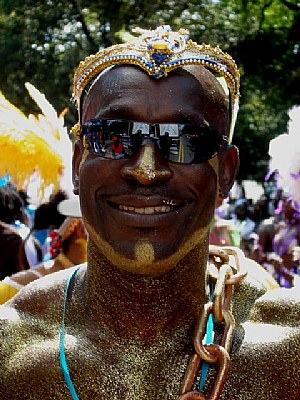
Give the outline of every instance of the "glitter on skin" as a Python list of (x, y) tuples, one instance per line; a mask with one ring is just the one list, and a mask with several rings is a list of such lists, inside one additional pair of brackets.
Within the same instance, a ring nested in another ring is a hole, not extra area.
[[(84, 307), (85, 297), (80, 284), (85, 278), (85, 267), (79, 272), (68, 305), (66, 332), (66, 351), (71, 375), (81, 400), (95, 399), (156, 400), (175, 400), (192, 350), (191, 333), (182, 329), (177, 331), (174, 337), (161, 335), (152, 344), (142, 343), (140, 339), (127, 339), (121, 340), (104, 326), (100, 329), (90, 325)], [(264, 400), (276, 398), (287, 400), (298, 400), (298, 357), (300, 353), (299, 336), (299, 322), (300, 308), (297, 292), (288, 290), (276, 289), (272, 298), (272, 291), (262, 296), (266, 290), (264, 286), (256, 277), (259, 273), (258, 267), (252, 264), (246, 282), (238, 286), (234, 298), (234, 307), (238, 325), (232, 350), (232, 367), (220, 399), (225, 400)], [(1, 307), (5, 317), (1, 324), (2, 332), (11, 338), (1, 343), (1, 373), (0, 398), (19, 400), (65, 400), (70, 398), (60, 371), (58, 357), (58, 347), (63, 291), (69, 271), (62, 271), (59, 275), (43, 281), (41, 285), (35, 284), (28, 288), (14, 301), (20, 320), (10, 313), (14, 321), (7, 325), (7, 307)], [(283, 325), (279, 335), (267, 344), (265, 327), (266, 323)], [(94, 246), (89, 248), (89, 255), (93, 260), (93, 268), (102, 268), (97, 257), (99, 250)], [(212, 367), (206, 389), (207, 396), (214, 379), (215, 373)], [(30, 313), (24, 314), (23, 310), (29, 307), (28, 298), (35, 296), (35, 301), (30, 304)], [(100, 355), (97, 350), (99, 343), (105, 344), (106, 352)], [(251, 309), (250, 321), (244, 324), (243, 321)], [(95, 296), (99, 296), (99, 286), (95, 287)], [(252, 344), (260, 334), (262, 341)], [(280, 304), (275, 299), (281, 293)], [(39, 312), (43, 312), (43, 319), (38, 318)], [(59, 287), (54, 283), (61, 280), (64, 276)], [(38, 310), (40, 304), (43, 304), (43, 310)], [(74, 349), (74, 337), (77, 341), (77, 345)], [(294, 315), (293, 320), (289, 319), (288, 315)], [(251, 329), (244, 334), (250, 325)], [(45, 342), (43, 336), (48, 338)]]
[(216, 175), (218, 179), (218, 168), (219, 170), (218, 157), (216, 156), (207, 161), (213, 169), (216, 174)]
[(155, 259), (154, 248), (152, 244), (147, 240), (141, 240), (136, 243), (134, 251), (135, 253), (135, 258), (137, 262), (145, 266), (151, 266)]
[(220, 187), (219, 182), (219, 166), (218, 157), (216, 156), (209, 160), (208, 161), (209, 165), (211, 166), (214, 171), (216, 175), (216, 178), (218, 189), (216, 192), (216, 199), (215, 201), (217, 202), (219, 187)]
[(111, 262), (118, 267), (130, 272), (155, 276), (165, 273), (176, 264), (198, 244), (207, 236), (210, 228), (210, 225), (198, 229), (189, 239), (185, 241), (179, 249), (166, 259), (155, 261), (151, 266), (151, 272), (148, 265), (140, 265), (136, 259), (130, 259), (125, 257), (116, 251), (108, 242), (104, 241), (90, 224), (84, 219), (84, 223), (92, 239), (107, 258)]
[(82, 166), (84, 163), (89, 154), (89, 151), (86, 149), (84, 149), (84, 150), (81, 161), (80, 160), (79, 171), (80, 171), (82, 167)]
[(150, 146), (146, 146), (143, 148), (138, 160), (137, 161), (136, 167), (132, 168), (125, 167), (123, 171), (126, 171), (127, 176), (131, 176), (136, 177), (140, 180), (146, 182), (150, 182), (154, 179), (164, 178), (164, 176), (168, 177), (171, 173), (169, 171), (157, 170), (155, 167), (155, 162), (153, 144)]

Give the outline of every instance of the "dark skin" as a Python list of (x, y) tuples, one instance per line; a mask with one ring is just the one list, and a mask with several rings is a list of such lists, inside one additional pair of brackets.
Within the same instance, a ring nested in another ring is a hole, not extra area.
[[(164, 260), (175, 252), (181, 244), (197, 230), (208, 227), (214, 208), (211, 198), (215, 198), (216, 184), (216, 174), (208, 163), (189, 165), (172, 164), (165, 161), (152, 141), (143, 144), (153, 153), (153, 163), (150, 167), (154, 172), (145, 176), (138, 173), (141, 151), (129, 160), (121, 162), (108, 161), (105, 169), (101, 168), (101, 177), (99, 177), (99, 166), (94, 157), (89, 156), (80, 173), (80, 196), (86, 222), (94, 228), (98, 234), (115, 249), (130, 260), (134, 259), (134, 247), (138, 239), (149, 239), (154, 247), (157, 259)], [(123, 68), (119, 70), (111, 71), (113, 78), (107, 73), (93, 85), (83, 106), (83, 123), (93, 118), (124, 118), (140, 121), (202, 124), (206, 123), (220, 132), (228, 131), (228, 114), (223, 96), (223, 103), (219, 100), (220, 111), (217, 116), (211, 112), (215, 98), (204, 99), (202, 86), (187, 73), (179, 77), (176, 71), (169, 80), (148, 80), (145, 87), (145, 74), (141, 71), (133, 76)], [(119, 208), (120, 204), (142, 208), (160, 206), (172, 201), (176, 214), (176, 219), (174, 213), (157, 213), (153, 215), (143, 215), (132, 213), (120, 212)], [(222, 183), (227, 192), (237, 163), (236, 149), (230, 148), (222, 155), (230, 161), (226, 177), (227, 181)], [(79, 166), (83, 149), (79, 147), (75, 152), (75, 181), (79, 175)], [(154, 271), (152, 265), (147, 274), (160, 276), (160, 271)], [(114, 99), (104, 95), (114, 89)], [(182, 93), (181, 85), (187, 85), (187, 91)], [(208, 195), (203, 196), (204, 187)], [(127, 67), (131, 73), (133, 67)], [(137, 273), (141, 273), (139, 264)], [(162, 269), (161, 263), (157, 268)], [(181, 230), (184, 224), (185, 231)], [(156, 96), (150, 95), (156, 92)], [(104, 93), (103, 97), (98, 95)]]
[[(118, 160), (102, 160), (86, 152), (80, 142), (76, 144), (74, 156), (74, 188), (80, 194), (83, 217), (89, 234), (88, 268), (80, 268), (70, 289), (67, 306), (65, 349), (71, 377), (80, 399), (177, 400), (190, 356), (193, 352), (192, 336), (196, 320), (207, 299), (206, 263), (208, 252), (209, 225), (214, 212), (218, 183), (223, 193), (228, 192), (233, 182), (238, 162), (237, 149), (232, 146), (227, 147), (213, 160), (196, 165), (183, 165), (166, 162), (152, 142), (147, 139), (133, 158)], [(83, 104), (82, 122), (95, 117), (132, 119), (144, 122), (187, 122), (195, 124), (206, 124), (226, 134), (229, 130), (228, 107), (224, 92), (213, 76), (201, 67), (175, 71), (167, 78), (156, 80), (134, 66), (122, 66), (103, 73), (91, 88)], [(54, 279), (50, 277), (28, 287), (1, 310), (3, 321), (1, 328), (6, 336), (2, 344), (0, 374), (1, 378), (0, 393), (3, 398), (26, 399), (71, 399), (59, 366), (59, 340), (62, 298), (69, 273), (62, 272)], [(283, 362), (287, 368), (292, 361), (297, 365), (298, 360), (281, 344), (291, 345), (299, 355), (298, 326), (294, 318), (295, 327), (286, 329), (284, 325), (290, 325), (286, 310), (278, 309), (283, 327), (279, 327), (267, 300), (263, 298), (253, 307), (254, 301), (264, 293), (266, 285), (259, 284), (253, 274), (258, 268), (252, 265), (252, 281), (237, 290), (235, 296), (235, 312), (238, 325), (232, 356), (232, 368), (221, 399), (245, 399), (297, 399), (299, 378), (286, 384), (291, 368), (282, 370), (282, 382), (274, 382), (274, 374)], [(205, 389), (207, 397), (215, 376), (212, 369), (209, 382)], [(270, 369), (270, 357), (276, 355), (273, 359), (274, 369)], [(15, 380), (12, 372), (17, 368), (18, 375)], [(274, 387), (270, 398), (270, 381)], [(271, 323), (270, 327), (263, 324), (267, 319)], [(134, 210), (123, 210), (130, 205)], [(6, 310), (10, 317), (5, 320)]]

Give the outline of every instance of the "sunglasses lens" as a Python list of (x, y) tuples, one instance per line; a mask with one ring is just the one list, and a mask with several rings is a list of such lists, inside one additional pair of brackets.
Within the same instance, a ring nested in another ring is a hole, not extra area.
[(195, 126), (185, 125), (182, 130), (184, 144), (183, 145), (184, 149), (183, 151), (186, 156), (186, 162), (191, 163), (199, 163), (208, 160), (217, 154), (220, 150), (224, 141), (222, 135), (217, 132), (206, 127), (199, 127)]
[(225, 142), (225, 138), (219, 133), (207, 127), (178, 124), (150, 124), (119, 120), (91, 120), (83, 126), (82, 134), (85, 147), (92, 153), (103, 158), (112, 159), (128, 158), (135, 154), (146, 137), (149, 137), (156, 141), (162, 155), (170, 161), (185, 164), (200, 163), (213, 157), (220, 151)]
[(105, 159), (111, 159), (128, 158), (133, 154), (132, 151), (130, 129), (131, 121), (115, 120), (92, 120), (83, 125), (82, 134), (83, 142), (86, 148), (93, 154)]

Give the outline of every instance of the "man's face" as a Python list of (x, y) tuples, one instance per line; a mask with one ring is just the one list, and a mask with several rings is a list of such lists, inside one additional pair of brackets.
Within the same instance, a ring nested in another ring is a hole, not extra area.
[[(82, 157), (82, 151), (75, 151), (75, 174), (79, 175), (79, 191), (83, 216), (91, 238), (108, 259), (120, 267), (135, 273), (150, 275), (158, 275), (168, 270), (194, 246), (206, 237), (211, 219), (214, 213), (217, 182), (217, 176), (211, 162), (205, 161), (199, 164), (188, 165), (169, 162), (164, 158), (152, 140), (147, 139), (135, 155), (128, 159), (112, 160), (104, 160), (92, 154)], [(191, 68), (187, 71), (174, 71), (168, 78), (154, 79), (138, 68), (131, 66), (121, 66), (107, 71), (100, 76), (91, 88), (83, 104), (82, 115), (82, 124), (94, 118), (113, 119), (122, 119), (152, 123), (188, 123), (198, 125), (208, 124), (212, 128), (222, 133), (228, 132), (228, 113), (225, 95), (216, 80), (205, 70), (200, 67)]]

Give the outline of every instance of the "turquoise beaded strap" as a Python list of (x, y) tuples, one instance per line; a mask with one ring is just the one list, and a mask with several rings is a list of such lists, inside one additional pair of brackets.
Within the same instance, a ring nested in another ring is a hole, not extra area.
[(64, 297), (63, 309), (62, 318), (61, 328), (60, 341), (60, 365), (66, 382), (73, 400), (80, 400), (77, 394), (74, 386), (71, 379), (69, 371), (65, 354), (64, 344), (65, 334), (65, 318), (67, 298), (70, 285), (74, 278), (80, 267), (79, 265), (72, 273), (68, 279), (65, 290)]
[[(210, 313), (207, 323), (206, 331), (205, 344), (209, 344), (213, 343), (214, 323), (213, 313)], [(202, 392), (204, 387), (209, 368), (209, 363), (206, 363), (208, 362), (202, 360), (201, 363), (201, 375), (199, 384), (199, 388), (200, 392)], [(213, 301), (214, 288), (214, 284), (210, 282), (209, 284), (210, 286), (210, 301)]]

